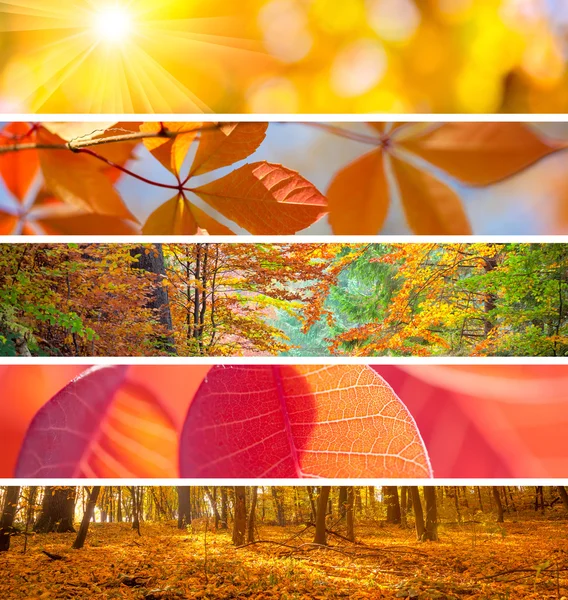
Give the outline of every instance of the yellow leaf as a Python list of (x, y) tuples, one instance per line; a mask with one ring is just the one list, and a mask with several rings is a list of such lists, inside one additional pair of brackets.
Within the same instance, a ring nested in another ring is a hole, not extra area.
[[(174, 174), (179, 175), (188, 151), (195, 138), (203, 124), (198, 122), (192, 123), (188, 122), (174, 123), (169, 122), (163, 124), (166, 129), (171, 132), (184, 132), (177, 135), (173, 138), (148, 138), (144, 139), (144, 145), (154, 156), (158, 160), (169, 170)], [(152, 122), (140, 124), (140, 131), (150, 133), (158, 133), (161, 129), (161, 123)]]
[(143, 234), (148, 235), (193, 235), (197, 233), (198, 226), (196, 221), (192, 214), (189, 202), (179, 194), (161, 205), (149, 216), (143, 228)]
[(178, 194), (160, 206), (150, 215), (143, 228), (143, 234), (148, 235), (193, 235), (201, 233), (208, 233), (212, 235), (229, 235), (234, 234), (231, 230), (217, 221), (198, 207), (188, 201), (182, 196)]

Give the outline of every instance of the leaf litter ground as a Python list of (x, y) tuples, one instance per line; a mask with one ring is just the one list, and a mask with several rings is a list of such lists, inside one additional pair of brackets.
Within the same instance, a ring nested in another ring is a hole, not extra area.
[[(199, 520), (189, 531), (179, 531), (173, 523), (143, 524), (141, 538), (126, 524), (92, 524), (85, 549), (69, 550), (75, 534), (52, 534), (29, 536), (27, 554), (22, 554), (24, 536), (13, 537), (11, 550), (0, 557), (0, 598), (32, 599), (118, 598), (156, 600), (224, 598), (292, 599), (315, 598), (416, 598), (420, 600), (469, 598), (493, 600), (520, 598), (559, 600), (568, 596), (568, 541), (566, 522), (543, 520), (498, 524), (476, 523), (440, 526), (440, 543), (416, 543), (413, 530), (375, 524), (358, 525), (357, 543), (353, 544), (338, 536), (330, 535), (330, 547), (325, 549), (310, 544), (313, 530), (304, 526), (282, 528), (261, 525), (259, 532), (263, 542), (240, 548), (233, 547), (228, 532), (205, 531), (205, 523)], [(42, 550), (62, 556), (61, 560), (51, 560)]]

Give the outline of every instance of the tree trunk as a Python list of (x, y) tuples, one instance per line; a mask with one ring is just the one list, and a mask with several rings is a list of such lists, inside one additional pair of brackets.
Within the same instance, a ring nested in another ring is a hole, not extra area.
[(233, 544), (239, 546), (244, 544), (245, 540), (245, 535), (247, 523), (246, 514), (246, 490), (244, 486), (235, 486), (234, 491), (235, 499), (234, 512), (233, 533), (232, 538)]
[[(486, 316), (484, 320), (484, 331), (485, 337), (489, 336), (494, 326), (493, 319), (491, 313), (496, 307), (497, 297), (495, 293), (488, 293), (485, 295), (484, 306), (484, 312)], [(489, 257), (484, 259), (484, 269), (485, 273), (489, 273), (497, 267), (498, 262), (498, 258), (496, 257)]]
[(414, 512), (415, 520), (415, 526), (417, 538), (420, 542), (424, 539), (425, 531), (425, 527), (423, 511), (419, 491), (417, 486), (410, 486), (409, 488)]
[(122, 506), (122, 487), (118, 486), (117, 504), (117, 513), (116, 518), (119, 523), (123, 521)]
[(355, 541), (354, 524), (354, 487), (350, 485), (347, 489), (346, 510), (346, 537), (351, 541)]
[(247, 540), (249, 543), (254, 541), (255, 521), (256, 508), (257, 502), (258, 490), (257, 486), (253, 486), (251, 494), (251, 502), (248, 519), (247, 530)]
[(178, 529), (184, 529), (191, 524), (191, 488), (187, 486), (177, 486), (178, 500)]
[(498, 515), (497, 516), (497, 523), (504, 523), (504, 512), (503, 507), (500, 496), (499, 488), (496, 486), (492, 486), (493, 497), (495, 501), (497, 508)]
[(152, 288), (152, 292), (146, 302), (145, 307), (153, 310), (157, 317), (158, 321), (164, 328), (166, 332), (164, 335), (157, 336), (155, 342), (159, 349), (169, 354), (176, 354), (173, 332), (173, 327), (169, 300), (168, 289), (162, 285), (166, 272), (165, 263), (162, 244), (154, 244), (154, 248), (137, 247), (132, 250), (132, 256), (138, 256), (137, 261), (132, 264), (133, 268), (140, 269), (151, 273), (155, 276)]
[(479, 508), (482, 513), (484, 510), (483, 504), (481, 491), (481, 487), (479, 486), (477, 486), (478, 499), (479, 503)]
[(310, 504), (311, 516), (314, 523), (315, 523), (316, 519), (316, 514), (317, 514), (315, 501), (314, 499), (312, 486), (306, 486), (306, 489), (308, 496)]
[(221, 522), (220, 529), (228, 529), (228, 508), (227, 489), (223, 486), (221, 489)]
[(346, 513), (347, 497), (347, 487), (342, 485), (339, 489), (338, 500), (338, 512), (341, 517), (345, 517)]
[(286, 526), (286, 517), (284, 511), (284, 507), (281, 499), (275, 486), (271, 486), (271, 492), (274, 503), (276, 516), (277, 518), (277, 522), (279, 526)]
[(218, 523), (220, 519), (220, 515), (219, 515), (217, 506), (216, 501), (213, 495), (207, 486), (204, 486), (203, 490), (209, 501), (214, 514), (215, 522)]
[(140, 526), (140, 504), (139, 499), (140, 489), (139, 491), (135, 485), (130, 488), (131, 493), (132, 505), (132, 529), (136, 530), (139, 536), (141, 535)]
[(558, 491), (563, 504), (565, 509), (568, 510), (568, 494), (565, 487), (563, 486), (558, 486)]
[(424, 495), (426, 511), (426, 516), (425, 539), (429, 541), (438, 541), (438, 534), (437, 530), (438, 526), (437, 515), (437, 511), (436, 486), (424, 486), (423, 491), (424, 491)]
[(315, 533), (313, 543), (323, 545), (327, 545), (326, 524), (326, 517), (328, 500), (330, 495), (331, 487), (329, 486), (322, 486), (320, 492), (317, 503), (316, 522)]
[(99, 494), (101, 490), (101, 486), (93, 486), (92, 490), (91, 490), (85, 512), (82, 519), (78, 534), (72, 546), (75, 549), (81, 549), (83, 546), (86, 539), (90, 521), (93, 517), (96, 504)]
[(402, 528), (407, 528), (407, 513), (408, 509), (407, 502), (407, 495), (408, 497), (407, 490), (408, 490), (407, 486), (402, 486), (400, 496), (400, 524)]
[(390, 524), (401, 524), (401, 512), (397, 486), (383, 486), (383, 494), (387, 510), (386, 522)]
[(0, 552), (9, 550), (11, 538), (13, 531), (13, 524), (17, 509), (20, 492), (20, 486), (8, 486), (0, 520)]
[(58, 532), (56, 533), (75, 532), (73, 524), (75, 500), (76, 493), (74, 487), (47, 486), (45, 490), (40, 514), (34, 526), (34, 532), (43, 533)]

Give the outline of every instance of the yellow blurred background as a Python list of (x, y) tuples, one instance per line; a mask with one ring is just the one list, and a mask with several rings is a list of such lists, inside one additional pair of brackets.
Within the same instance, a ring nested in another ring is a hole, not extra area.
[(349, 0), (242, 0), (237, 4), (224, 0), (196, 1), (110, 0), (92, 3), (87, 0), (29, 0), (24, 4), (11, 0), (0, 3), (0, 111), (5, 112), (188, 112), (211, 111), (222, 113), (559, 113), (568, 112), (568, 3), (564, 0)]

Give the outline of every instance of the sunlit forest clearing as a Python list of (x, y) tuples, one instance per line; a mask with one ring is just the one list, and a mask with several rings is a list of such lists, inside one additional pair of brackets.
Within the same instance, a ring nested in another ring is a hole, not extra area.
[(0, 562), (0, 595), (11, 598), (143, 598), (147, 599), (210, 598), (384, 598), (452, 599), (561, 598), (568, 593), (567, 535), (568, 501), (564, 487), (365, 487), (267, 486), (203, 487), (58, 487), (5, 488), (0, 547), (5, 551)]
[(41, 356), (427, 356), (566, 356), (568, 352), (568, 259), (565, 244), (472, 243), (468, 244), (230, 244), (198, 243), (194, 244), (6, 244), (0, 246), (0, 355)]

